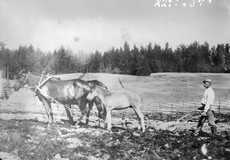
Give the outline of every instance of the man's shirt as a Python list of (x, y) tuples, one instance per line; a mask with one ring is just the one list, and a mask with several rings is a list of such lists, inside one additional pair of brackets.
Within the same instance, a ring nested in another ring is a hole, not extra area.
[(210, 87), (206, 89), (205, 90), (203, 97), (201, 101), (202, 104), (205, 104), (204, 112), (206, 112), (210, 109), (213, 110), (213, 107), (212, 107), (214, 104), (215, 99), (215, 95), (214, 91), (212, 87)]

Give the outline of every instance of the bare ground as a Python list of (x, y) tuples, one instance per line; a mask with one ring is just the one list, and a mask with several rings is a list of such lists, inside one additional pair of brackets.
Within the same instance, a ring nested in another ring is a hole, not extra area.
[[(147, 130), (143, 133), (139, 131), (131, 123), (125, 129), (120, 126), (122, 125), (114, 124), (113, 132), (109, 132), (93, 123), (89, 126), (71, 126), (67, 123), (62, 123), (58, 122), (48, 127), (47, 123), (35, 120), (6, 120), (0, 119), (0, 159), (5, 155), (5, 159), (12, 157), (24, 160), (46, 160), (50, 159), (57, 160), (76, 160), (80, 159), (85, 160), (115, 160), (119, 159), (123, 160), (134, 159), (142, 160), (167, 159), (230, 159), (230, 138), (229, 115), (218, 115), (218, 117), (222, 122), (218, 123), (218, 129), (219, 135), (215, 137), (211, 136), (208, 126), (205, 126), (204, 133), (198, 136), (193, 136), (193, 128), (195, 127), (197, 118), (193, 119), (189, 118), (193, 122), (187, 122), (188, 119), (181, 122), (175, 121), (184, 115), (183, 113), (171, 114), (156, 113), (154, 114), (146, 115)], [(204, 154), (201, 149), (205, 143), (207, 150), (207, 154)], [(129, 121), (134, 121), (136, 120), (129, 116)], [(118, 117), (114, 118), (119, 121)]]

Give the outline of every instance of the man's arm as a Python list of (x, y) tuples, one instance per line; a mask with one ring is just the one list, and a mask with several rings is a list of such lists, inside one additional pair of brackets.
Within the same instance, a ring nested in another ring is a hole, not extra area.
[(197, 109), (203, 111), (205, 107), (206, 103), (206, 93), (205, 91), (201, 100), (201, 107), (200, 107)]

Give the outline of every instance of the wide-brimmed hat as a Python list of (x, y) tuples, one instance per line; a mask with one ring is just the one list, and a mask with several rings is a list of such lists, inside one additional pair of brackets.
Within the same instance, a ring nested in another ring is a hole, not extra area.
[(201, 82), (205, 83), (207, 82), (212, 83), (212, 80), (210, 79), (206, 79)]

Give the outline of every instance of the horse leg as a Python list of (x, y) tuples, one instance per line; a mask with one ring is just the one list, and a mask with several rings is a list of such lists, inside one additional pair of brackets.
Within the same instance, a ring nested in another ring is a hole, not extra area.
[(101, 119), (105, 120), (105, 113), (106, 113), (103, 105), (104, 105), (101, 101), (95, 100), (95, 104), (97, 108), (98, 113), (98, 117)]
[(90, 112), (91, 111), (93, 106), (93, 102), (88, 102), (88, 105), (86, 119), (86, 124), (87, 126), (89, 122), (89, 118)]
[(79, 107), (81, 114), (80, 118), (78, 120), (80, 124), (85, 122), (82, 122), (86, 116), (88, 112), (87, 100), (85, 99), (81, 99), (79, 103)]
[(38, 98), (41, 100), (43, 105), (45, 108), (48, 119), (48, 123), (53, 123), (53, 114), (51, 106), (51, 103), (47, 100), (44, 98), (40, 98), (42, 97)]
[(94, 97), (94, 102), (97, 108), (98, 114), (98, 124), (96, 124), (100, 127), (102, 122), (105, 122), (106, 116), (106, 112), (107, 114), (105, 107), (105, 106), (100, 99), (96, 97), (95, 99)]
[(141, 127), (143, 132), (145, 131), (144, 117), (143, 113), (141, 111), (139, 106), (134, 106), (136, 107), (132, 107), (134, 111), (138, 118), (140, 126)]
[(66, 114), (69, 120), (69, 123), (73, 125), (75, 124), (72, 116), (70, 110), (71, 105), (66, 105), (64, 106), (66, 113)]
[(105, 119), (107, 126), (107, 128), (110, 132), (111, 130), (112, 126), (111, 122), (112, 124), (111, 120), (112, 122), (111, 115), (112, 110), (110, 109), (108, 109), (106, 115), (106, 121)]

